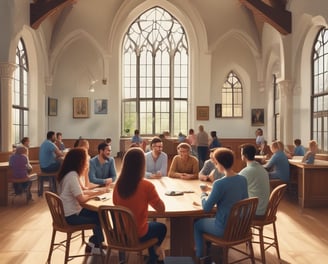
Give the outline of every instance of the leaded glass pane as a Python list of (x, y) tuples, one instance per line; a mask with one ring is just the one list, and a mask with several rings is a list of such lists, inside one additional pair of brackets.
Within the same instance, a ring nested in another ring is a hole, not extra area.
[[(188, 116), (188, 111), (184, 112), (177, 112), (177, 115), (171, 113), (176, 111), (171, 105), (177, 99), (184, 102), (187, 106), (188, 94), (188, 48), (187, 41), (184, 30), (180, 23), (170, 14), (160, 7), (156, 7), (146, 11), (131, 24), (125, 36), (123, 44), (123, 70), (123, 108), (125, 101), (134, 101), (136, 105), (136, 119), (135, 127), (140, 129), (141, 134), (161, 134), (164, 130), (177, 131), (177, 127), (187, 126), (188, 120), (184, 115)], [(123, 119), (122, 126), (126, 126), (125, 118), (131, 117), (123, 115)], [(165, 103), (165, 107), (159, 103), (160, 99), (166, 99)], [(140, 100), (147, 99), (147, 103)], [(174, 133), (171, 135), (178, 135)]]

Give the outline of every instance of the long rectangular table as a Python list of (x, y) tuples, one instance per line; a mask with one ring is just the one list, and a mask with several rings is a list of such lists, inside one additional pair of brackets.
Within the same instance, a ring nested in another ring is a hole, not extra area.
[(291, 180), (295, 178), (298, 186), (298, 200), (299, 204), (302, 208), (311, 207), (323, 207), (328, 206), (328, 161), (319, 160), (315, 160), (315, 164), (307, 164), (301, 163), (301, 159), (289, 159), (290, 167), (290, 174)]
[[(194, 249), (193, 226), (195, 219), (213, 215), (215, 211), (214, 209), (211, 213), (205, 213), (200, 205), (200, 199), (201, 191), (199, 186), (202, 181), (196, 180), (188, 180), (174, 179), (167, 177), (162, 177), (162, 179), (156, 179), (150, 180), (155, 186), (158, 193), (161, 198), (165, 203), (166, 209), (164, 213), (159, 213), (149, 206), (149, 218), (170, 218), (170, 255), (175, 256), (194, 256), (195, 252)], [(112, 199), (104, 201), (97, 201), (93, 199), (87, 202), (84, 206), (91, 210), (98, 210), (99, 205), (113, 205)], [(186, 192), (180, 196), (168, 196), (164, 194), (169, 190), (182, 191)]]

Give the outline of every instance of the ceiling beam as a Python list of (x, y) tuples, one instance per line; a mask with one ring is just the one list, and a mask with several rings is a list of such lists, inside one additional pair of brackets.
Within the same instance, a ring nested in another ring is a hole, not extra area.
[(49, 16), (61, 11), (68, 6), (74, 5), (73, 4), (77, 1), (75, 0), (37, 0), (32, 3), (30, 3), (30, 25), (33, 29), (37, 29), (42, 22)]
[[(290, 34), (292, 29), (292, 13), (282, 8), (284, 6), (283, 1), (276, 1), (276, 5), (271, 6), (267, 4), (260, 0), (239, 0), (242, 4), (252, 11), (255, 17), (261, 20), (270, 24), (282, 34), (285, 35)], [(269, 1), (273, 3), (275, 1)]]

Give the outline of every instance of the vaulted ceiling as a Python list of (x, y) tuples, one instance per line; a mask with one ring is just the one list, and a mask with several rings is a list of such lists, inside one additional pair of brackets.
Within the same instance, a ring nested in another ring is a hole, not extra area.
[[(292, 19), (291, 14), (286, 8), (287, 0), (240, 0), (238, 1), (252, 12), (252, 13), (259, 32), (261, 32), (264, 22), (268, 23), (278, 30), (281, 34), (286, 35), (290, 33), (292, 27), (291, 23)], [(72, 5), (79, 0), (33, 0), (30, 5), (30, 24), (32, 28), (37, 29), (39, 26), (48, 16), (61, 13), (64, 9)]]

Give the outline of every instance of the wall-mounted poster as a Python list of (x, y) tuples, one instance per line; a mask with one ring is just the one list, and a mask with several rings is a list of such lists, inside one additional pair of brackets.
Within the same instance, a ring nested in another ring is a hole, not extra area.
[(108, 100), (106, 99), (95, 99), (94, 102), (94, 113), (97, 114), (107, 114), (108, 110)]
[(73, 100), (73, 118), (88, 118), (89, 116), (89, 108), (88, 97), (74, 97)]
[(197, 120), (209, 120), (209, 107), (207, 106), (197, 106)]
[(215, 117), (218, 118), (222, 117), (222, 104), (215, 104)]
[(251, 112), (251, 120), (252, 120), (251, 122), (252, 126), (264, 126), (264, 109), (252, 109)]
[(48, 116), (57, 116), (57, 103), (58, 103), (57, 99), (52, 98), (48, 98)]

